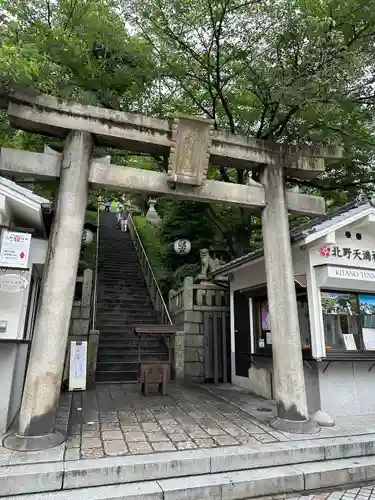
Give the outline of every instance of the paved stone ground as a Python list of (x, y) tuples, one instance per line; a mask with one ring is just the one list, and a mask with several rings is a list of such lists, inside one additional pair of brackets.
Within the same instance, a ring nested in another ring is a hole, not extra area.
[(247, 444), (256, 446), (272, 442), (345, 436), (375, 433), (375, 415), (346, 417), (338, 420), (336, 427), (329, 429), (322, 429), (318, 435), (300, 435), (277, 432), (267, 425), (267, 421), (275, 414), (275, 403), (252, 396), (229, 385), (211, 387), (169, 385), (169, 396), (163, 397), (155, 392), (146, 397), (141, 396), (139, 392), (130, 391), (130, 385), (115, 385), (98, 385), (96, 390), (62, 394), (57, 421), (57, 428), (69, 436), (67, 441), (55, 449), (38, 452), (13, 452), (1, 446), (3, 436), (0, 436), (0, 466), (46, 462), (79, 460), (107, 456), (135, 455), (161, 452), (243, 445)]
[(275, 401), (265, 400), (259, 397), (252, 395), (241, 389), (228, 384), (223, 384), (217, 386), (209, 385), (203, 386), (208, 390), (218, 397), (230, 403), (254, 420), (261, 427), (268, 429), (269, 433), (280, 441), (287, 441), (291, 440), (296, 441), (303, 440), (355, 435), (368, 434), (375, 433), (375, 415), (371, 414), (363, 415), (348, 415), (336, 418), (336, 426), (329, 428), (321, 428), (317, 434), (295, 434), (276, 431), (270, 428), (267, 424), (270, 419), (278, 414)]
[(198, 387), (170, 385), (168, 397), (161, 397), (156, 393), (145, 397), (136, 392), (130, 392), (126, 385), (98, 385), (96, 390), (73, 394), (71, 418), (68, 433), (66, 460), (75, 460), (82, 458), (150, 453), (246, 444), (258, 444), (279, 441), (263, 427), (257, 425), (256, 421), (228, 403)]
[(337, 491), (326, 493), (321, 493), (314, 495), (305, 496), (297, 497), (289, 497), (289, 500), (375, 500), (375, 485), (368, 485), (364, 487)]

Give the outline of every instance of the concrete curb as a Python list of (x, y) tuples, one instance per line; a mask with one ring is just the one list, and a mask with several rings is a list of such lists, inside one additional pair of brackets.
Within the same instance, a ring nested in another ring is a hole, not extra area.
[[(175, 498), (196, 498), (203, 499), (207, 488), (211, 500), (216, 498), (218, 485), (238, 482), (257, 481), (262, 484), (256, 496), (283, 493), (366, 481), (375, 479), (375, 435), (365, 435), (345, 438), (306, 440), (298, 442), (275, 443), (253, 447), (247, 446), (187, 451), (75, 461), (32, 464), (0, 467), (0, 497), (45, 492), (57, 495), (60, 489), (70, 491), (71, 498), (81, 498), (75, 495), (83, 489), (90, 489), (106, 486), (138, 484), (157, 481), (165, 491), (163, 500)], [(293, 489), (298, 482), (298, 490), (290, 490), (288, 484), (291, 468), (294, 472), (290, 477), (294, 478), (296, 474), (303, 479), (303, 483), (291, 478)], [(226, 496), (222, 498), (245, 498), (254, 496), (250, 486), (236, 487), (236, 491), (247, 489), (247, 497)], [(281, 471), (287, 472), (285, 482), (277, 478), (274, 488), (271, 482), (267, 483), (272, 474), (276, 474), (275, 478), (284, 477)], [(198, 496), (184, 496), (182, 491), (200, 488)], [(363, 463), (364, 471), (358, 466), (357, 462)], [(268, 487), (276, 490), (266, 494)], [(179, 490), (178, 497), (173, 496), (175, 490)], [(38, 494), (35, 499), (44, 498)], [(220, 492), (224, 491), (220, 486)]]

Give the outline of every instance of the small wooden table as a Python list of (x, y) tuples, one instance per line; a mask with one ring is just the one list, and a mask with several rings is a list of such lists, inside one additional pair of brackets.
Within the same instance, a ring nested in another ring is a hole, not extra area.
[(170, 367), (171, 363), (170, 356), (170, 340), (178, 330), (172, 325), (163, 325), (143, 324), (143, 325), (134, 325), (134, 331), (137, 336), (153, 338), (157, 337), (169, 340), (168, 341), (168, 361), (141, 361), (140, 345), (139, 344), (138, 352), (139, 374), (142, 385), (142, 391), (144, 395), (148, 395), (148, 387), (149, 383), (159, 383), (159, 390), (162, 395), (167, 395), (168, 385), (170, 378)]

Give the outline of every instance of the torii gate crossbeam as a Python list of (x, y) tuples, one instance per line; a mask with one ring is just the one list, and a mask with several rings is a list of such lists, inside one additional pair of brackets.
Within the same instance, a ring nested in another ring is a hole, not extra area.
[[(250, 185), (242, 185), (211, 180), (207, 180), (200, 186), (193, 188), (184, 184), (171, 185), (165, 173), (115, 165), (96, 159), (90, 161), (89, 184), (94, 188), (101, 188), (106, 187), (112, 189), (158, 196), (168, 195), (177, 198), (211, 203), (224, 201), (230, 204), (256, 210), (266, 207), (265, 194), (265, 189), (262, 184), (254, 182)], [(19, 178), (54, 179), (60, 178), (62, 154), (37, 153), (5, 148), (1, 148), (0, 163), (0, 171), (2, 175), (11, 177), (15, 180)], [(302, 215), (321, 215), (325, 213), (325, 203), (323, 198), (306, 194), (287, 191), (286, 196), (288, 211)]]

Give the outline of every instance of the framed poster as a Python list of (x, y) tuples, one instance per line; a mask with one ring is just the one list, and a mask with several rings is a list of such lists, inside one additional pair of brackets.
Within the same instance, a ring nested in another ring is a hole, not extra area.
[(371, 328), (369, 329), (375, 328), (375, 296), (367, 295), (359, 295), (359, 306), (363, 324), (362, 322), (364, 328)]
[(268, 301), (266, 300), (265, 300), (261, 302), (261, 326), (262, 330), (270, 330), (270, 322), (268, 305)]

